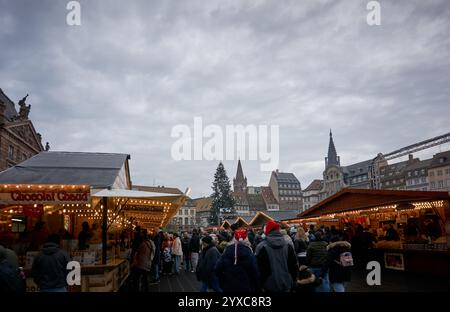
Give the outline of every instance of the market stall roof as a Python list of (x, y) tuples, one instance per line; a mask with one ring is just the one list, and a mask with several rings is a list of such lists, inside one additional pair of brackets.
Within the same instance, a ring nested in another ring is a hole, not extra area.
[(130, 156), (126, 154), (100, 153), (68, 152), (50, 152), (46, 151), (38, 154), (23, 162), (0, 173), (0, 184), (49, 184), (78, 185), (82, 184), (97, 188), (104, 188), (113, 186), (117, 179), (122, 169), (128, 170), (128, 166), (125, 165)]
[(367, 209), (378, 206), (389, 205), (401, 203), (406, 203), (414, 201), (439, 200), (450, 200), (450, 192), (418, 191), (384, 190), (362, 189), (345, 188), (339, 192), (315, 205), (309, 209), (297, 215), (297, 218), (302, 219), (321, 216), (326, 214), (340, 212), (363, 209)]
[(165, 197), (170, 197), (174, 198), (184, 196), (184, 194), (161, 193), (153, 192), (138, 191), (134, 190), (118, 189), (104, 189), (97, 191), (93, 191), (92, 196), (97, 197), (113, 197), (130, 198), (149, 199)]
[(231, 225), (229, 221), (227, 220), (226, 220), (222, 223), (221, 227), (225, 229), (231, 228), (230, 227)]
[(131, 218), (142, 226), (148, 228), (163, 227), (167, 225), (172, 217), (173, 217), (188, 198), (186, 194), (179, 194), (156, 192), (150, 192), (134, 190), (118, 189), (104, 189), (100, 190), (92, 190), (92, 197), (94, 198), (94, 202), (98, 201), (102, 198), (109, 198), (114, 207), (114, 211), (122, 211), (127, 218)]
[(297, 215), (297, 211), (267, 211), (261, 212), (260, 210), (253, 218), (249, 223), (250, 226), (260, 226), (264, 225), (267, 221), (272, 220), (278, 222), (292, 219), (293, 218)]

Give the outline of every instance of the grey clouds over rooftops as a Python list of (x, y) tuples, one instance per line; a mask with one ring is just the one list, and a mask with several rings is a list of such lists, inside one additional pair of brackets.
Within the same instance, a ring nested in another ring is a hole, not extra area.
[[(381, 1), (381, 26), (367, 26), (367, 1), (105, 1), (96, 0), (81, 1), (82, 25), (74, 28), (66, 25), (66, 1), (0, 0), (0, 87), (14, 102), (28, 93), (32, 120), (45, 141), (50, 141), (53, 150), (111, 152), (130, 153), (133, 183), (186, 187), (192, 187), (194, 196), (208, 195), (217, 161), (172, 161), (170, 151), (174, 139), (170, 135), (173, 126), (184, 123), (192, 128), (194, 116), (202, 116), (204, 124), (280, 125), (280, 170), (293, 171), (305, 187), (315, 178), (321, 178), (328, 141), (328, 130), (332, 127), (337, 151), (344, 165), (368, 159), (380, 152), (387, 152), (449, 131), (450, 100), (450, 3), (446, 1)], [(270, 172), (259, 172), (259, 162), (243, 161), (244, 173), (252, 185), (268, 184)], [(235, 174), (237, 160), (224, 162), (230, 177)]]

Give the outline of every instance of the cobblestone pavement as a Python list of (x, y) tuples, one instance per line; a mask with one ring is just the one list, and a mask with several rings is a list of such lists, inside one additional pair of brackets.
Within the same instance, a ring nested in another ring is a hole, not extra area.
[[(400, 271), (386, 270), (382, 271), (381, 279), (382, 285), (378, 286), (368, 286), (366, 282), (366, 277), (367, 273), (362, 270), (354, 270), (352, 274), (352, 281), (346, 284), (347, 292), (444, 292), (450, 292), (450, 280), (446, 279), (440, 279), (435, 277), (418, 275)], [(198, 292), (200, 288), (200, 284), (196, 278), (195, 273), (187, 272), (183, 270), (178, 276), (174, 275), (170, 276), (162, 276), (160, 283), (150, 286), (150, 292)]]

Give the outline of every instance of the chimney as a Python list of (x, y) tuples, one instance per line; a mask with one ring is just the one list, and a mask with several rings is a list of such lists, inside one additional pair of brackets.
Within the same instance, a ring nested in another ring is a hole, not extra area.
[(413, 154), (409, 154), (408, 157), (408, 162), (411, 163), (413, 162)]

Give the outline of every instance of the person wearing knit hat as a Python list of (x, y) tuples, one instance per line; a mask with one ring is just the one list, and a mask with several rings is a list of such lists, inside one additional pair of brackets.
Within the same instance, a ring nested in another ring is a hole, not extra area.
[(246, 229), (236, 229), (234, 232), (233, 243), (227, 246), (225, 250), (216, 265), (215, 271), (219, 279), (221, 287), (224, 292), (254, 292), (258, 290), (259, 280), (259, 272), (255, 255), (253, 253), (251, 248), (248, 244), (248, 235)]
[(265, 230), (266, 238), (257, 247), (255, 253), (261, 277), (261, 284), (264, 291), (269, 292), (291, 292), (294, 288), (297, 277), (298, 268), (296, 256), (294, 249), (288, 244), (283, 236), (280, 232), (280, 225), (276, 222), (271, 220), (266, 223)]
[(202, 250), (200, 254), (200, 257), (196, 272), (198, 281), (202, 282), (200, 292), (207, 292), (208, 288), (212, 289), (216, 292), (222, 292), (216, 275), (214, 271), (216, 263), (220, 257), (220, 253), (216, 247), (211, 236), (207, 235), (201, 239), (202, 245)]
[(266, 225), (265, 228), (265, 232), (264, 232), (266, 236), (273, 231), (279, 231), (280, 229), (280, 225), (276, 222), (272, 220), (269, 220)]

